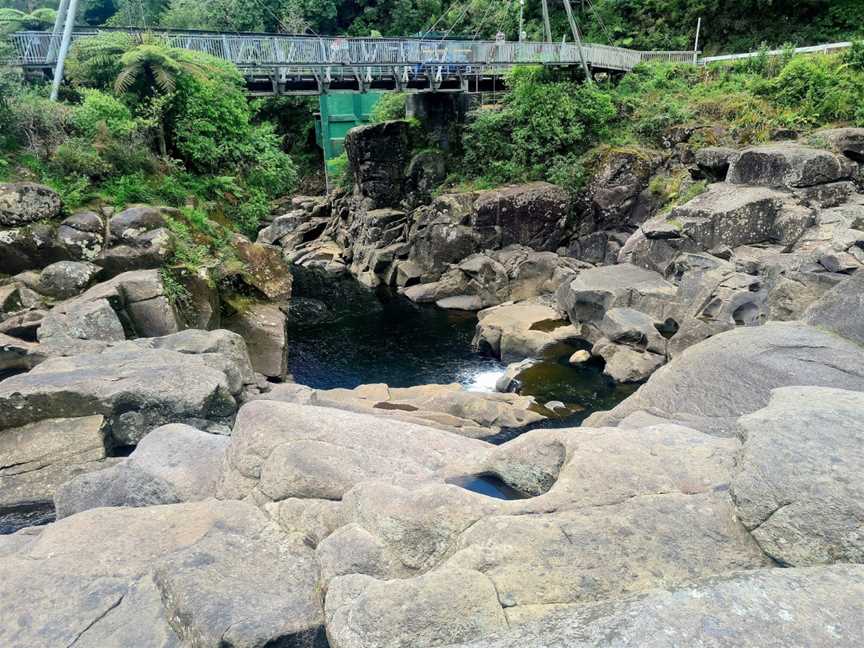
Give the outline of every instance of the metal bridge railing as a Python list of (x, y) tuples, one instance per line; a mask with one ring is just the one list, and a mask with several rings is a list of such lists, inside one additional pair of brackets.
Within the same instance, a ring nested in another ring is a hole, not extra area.
[[(581, 61), (576, 44), (560, 43), (361, 38), (345, 38), (247, 34), (166, 32), (157, 32), (169, 46), (199, 51), (230, 61), (243, 68), (285, 66), (314, 69), (338, 66), (389, 66), (430, 67), (447, 65), (474, 73), (526, 64), (576, 65)], [(693, 61), (693, 52), (646, 52), (601, 45), (584, 45), (583, 50), (587, 63), (597, 68), (626, 71), (647, 60)], [(43, 66), (52, 64), (51, 34), (47, 32), (18, 32), (11, 36), (16, 58), (13, 63), (26, 66)], [(73, 40), (91, 37), (100, 32), (95, 30), (75, 30)]]

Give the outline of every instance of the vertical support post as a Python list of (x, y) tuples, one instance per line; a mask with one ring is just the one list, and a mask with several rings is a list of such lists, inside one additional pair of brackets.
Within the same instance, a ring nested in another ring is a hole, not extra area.
[(56, 101), (59, 93), (59, 89), (63, 76), (66, 56), (67, 56), (77, 11), (77, 6), (78, 0), (69, 0), (68, 10), (65, 17), (65, 21), (62, 39), (55, 67), (51, 93), (50, 97), (52, 101)]
[(698, 63), (699, 46), (699, 42), (701, 29), (701, 17), (699, 17), (697, 23), (697, 27), (694, 46), (693, 63), (696, 64)]
[(550, 23), (549, 15), (548, 4), (547, 0), (542, 0), (542, 13), (544, 26), (545, 40), (547, 42), (552, 42), (551, 28)]
[(572, 8), (569, 0), (564, 0), (565, 9), (572, 33), (576, 44), (580, 59), (581, 65), (585, 74), (587, 82), (590, 86), (593, 82), (583, 51), (581, 35), (572, 12)]
[(56, 56), (61, 32), (63, 28), (63, 21), (67, 12), (69, 0), (61, 0), (55, 20), (49, 45), (46, 58), (46, 62), (54, 61)]

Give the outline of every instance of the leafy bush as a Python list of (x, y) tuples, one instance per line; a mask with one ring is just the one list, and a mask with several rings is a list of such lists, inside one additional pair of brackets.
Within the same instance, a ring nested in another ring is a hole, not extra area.
[(483, 169), (485, 177), (502, 182), (532, 178), (546, 177), (549, 160), (582, 153), (607, 132), (608, 127), (617, 114), (611, 95), (598, 87), (557, 80), (542, 68), (517, 68), (507, 78), (509, 90), (501, 110), (482, 110), (476, 113), (467, 128), (465, 138), (466, 164), (468, 168)]
[(371, 114), (371, 120), (374, 122), (379, 122), (402, 119), (406, 118), (406, 107), (407, 95), (404, 93), (395, 92), (382, 94), (373, 107)]
[(843, 63), (850, 68), (859, 72), (864, 72), (864, 40), (854, 40), (850, 48), (846, 50), (843, 56)]
[(76, 41), (70, 50), (65, 67), (65, 75), (74, 85), (105, 90), (113, 87), (114, 82), (122, 68), (121, 58), (124, 54), (135, 46), (135, 40), (130, 34), (119, 32), (103, 32), (93, 37)]
[(66, 140), (73, 129), (71, 109), (66, 105), (51, 101), (37, 91), (27, 90), (14, 95), (9, 102), (9, 110), (13, 116), (10, 131), (11, 137), (28, 151), (48, 159), (60, 144)]
[(51, 165), (61, 176), (81, 176), (93, 179), (99, 179), (110, 174), (111, 168), (101, 157), (91, 142), (80, 138), (72, 138), (58, 146), (51, 161)]
[(84, 136), (95, 137), (104, 129), (111, 136), (117, 138), (129, 138), (137, 129), (138, 125), (131, 112), (124, 104), (114, 97), (95, 89), (84, 89), (82, 93), (82, 103), (74, 107), (72, 113), (72, 120), (75, 126)]

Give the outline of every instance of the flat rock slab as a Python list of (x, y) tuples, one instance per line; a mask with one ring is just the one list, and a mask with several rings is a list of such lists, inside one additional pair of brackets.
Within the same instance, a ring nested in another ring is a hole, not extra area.
[(381, 581), (365, 576), (351, 575), (333, 579), (326, 600), (327, 634), (332, 648), (418, 648), (422, 646), (443, 646), (507, 629), (507, 623), (491, 581), (475, 570), (445, 569), (409, 580)]
[(102, 508), (78, 514), (43, 528), (37, 535), (23, 533), (0, 540), (0, 609), (4, 622), (0, 627), (0, 645), (11, 648), (134, 646), (138, 648), (185, 646), (255, 648), (266, 645), (321, 646), (323, 614), (316, 589), (317, 569), (311, 548), (287, 543), (285, 535), (271, 528), (265, 515), (249, 503), (209, 501), (200, 503), (130, 509)]
[(782, 564), (800, 566), (838, 562), (838, 561), (864, 563), (864, 393), (817, 387), (785, 387), (774, 391), (767, 407), (742, 418), (740, 422), (745, 440), (731, 489), (738, 515), (765, 552)]
[(794, 144), (773, 144), (748, 148), (741, 151), (732, 159), (727, 177), (728, 182), (734, 184), (759, 185), (775, 187), (807, 187), (824, 184), (850, 178), (854, 167), (850, 160), (827, 151)]
[(793, 385), (828, 386), (864, 392), (864, 348), (839, 336), (796, 322), (770, 322), (762, 326), (739, 328), (710, 338), (686, 350), (652, 375), (646, 384), (611, 411), (592, 415), (583, 425), (594, 427), (616, 425), (635, 412), (643, 411), (653, 416), (722, 436), (734, 436), (738, 417), (766, 407), (772, 389)]
[(222, 488), (223, 497), (242, 498), (254, 492), (275, 501), (295, 497), (336, 499), (356, 484), (370, 479), (383, 478), (396, 483), (441, 480), (452, 470), (451, 464), (480, 459), (490, 449), (488, 444), (432, 428), (334, 409), (274, 401), (258, 400), (245, 404), (238, 413), (227, 456), (228, 463)]
[(479, 311), (477, 328), (473, 342), (474, 346), (489, 351), (506, 362), (511, 362), (528, 358), (541, 357), (545, 350), (560, 342), (578, 337), (578, 330), (569, 324), (558, 311), (550, 306), (534, 301), (526, 301), (506, 304)]
[(770, 562), (737, 519), (727, 493), (689, 495), (673, 494), (638, 497), (616, 504), (581, 509), (548, 515), (491, 516), (481, 519), (464, 532), (445, 566), (479, 570), (495, 583), (499, 599), (510, 615), (510, 608), (569, 603), (584, 603), (621, 597), (653, 588), (674, 586), (695, 578), (767, 566)]
[(594, 323), (599, 324), (608, 309), (623, 307), (632, 308), (662, 319), (661, 315), (669, 302), (673, 301), (677, 293), (677, 288), (656, 272), (630, 264), (608, 265), (581, 271), (575, 279), (562, 284), (556, 293), (559, 307), (568, 313), (571, 322)]
[(0, 510), (27, 504), (45, 504), (51, 502), (56, 489), (66, 481), (78, 475), (103, 468), (102, 460), (106, 458), (104, 420), (101, 415), (76, 418), (47, 419), (19, 427), (0, 430)]
[(630, 646), (656, 648), (757, 646), (761, 648), (781, 648), (789, 646), (830, 646), (838, 648), (856, 648), (864, 635), (864, 617), (861, 613), (861, 602), (864, 598), (864, 566), (838, 565), (832, 567), (760, 570), (707, 579), (670, 590), (660, 590), (624, 600), (562, 609), (539, 621), (519, 627), (511, 633), (456, 645), (450, 648), (595, 648)]
[(99, 414), (106, 418), (107, 432), (116, 444), (135, 444), (153, 428), (169, 422), (224, 421), (233, 415), (236, 405), (225, 373), (210, 366), (204, 357), (162, 349), (144, 349), (131, 344), (127, 347), (108, 350), (104, 353), (88, 354), (47, 360), (26, 374), (17, 375), (0, 383), (0, 420), (3, 426), (18, 426), (48, 418), (87, 416)]

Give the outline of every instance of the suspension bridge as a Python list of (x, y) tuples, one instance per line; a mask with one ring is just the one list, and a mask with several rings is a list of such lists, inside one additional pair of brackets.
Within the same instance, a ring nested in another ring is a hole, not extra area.
[[(318, 94), (334, 91), (398, 90), (405, 91), (480, 91), (514, 66), (531, 64), (580, 69), (583, 62), (594, 72), (625, 72), (646, 61), (695, 62), (694, 51), (646, 52), (604, 45), (565, 43), (403, 38), (348, 38), (254, 34), (157, 31), (156, 35), (169, 46), (203, 52), (234, 63), (246, 77), (251, 89), (264, 94)], [(31, 69), (53, 69), (57, 62), (59, 47), (58, 36), (49, 32), (19, 32), (12, 35), (16, 65)], [(71, 42), (94, 37), (101, 32), (97, 29), (79, 29), (72, 32)], [(129, 32), (140, 38), (142, 32)]]

